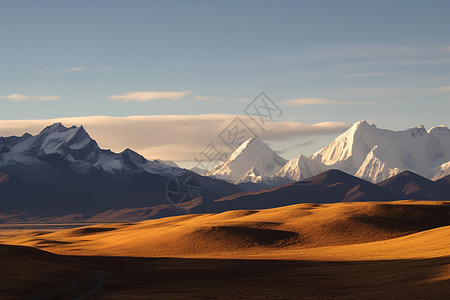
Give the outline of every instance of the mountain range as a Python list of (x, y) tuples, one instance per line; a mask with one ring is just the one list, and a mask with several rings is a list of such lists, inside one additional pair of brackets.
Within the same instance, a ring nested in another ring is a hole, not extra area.
[[(35, 136), (28, 134), (18, 137), (0, 137), (0, 188), (0, 221), (48, 220), (75, 221), (111, 221), (136, 220), (190, 213), (218, 212), (235, 209), (260, 209), (307, 202), (318, 203), (361, 201), (383, 201), (407, 199), (434, 200), (450, 200), (450, 177), (449, 173), (450, 143), (450, 130), (444, 126), (435, 127), (428, 131), (421, 126), (403, 131), (392, 131), (379, 129), (374, 125), (361, 120), (334, 140), (331, 144), (308, 157), (301, 155), (289, 161), (285, 160), (259, 139), (249, 139), (236, 149), (227, 160), (203, 176), (179, 167), (172, 161), (149, 160), (129, 149), (119, 153), (101, 149), (82, 127), (64, 127), (60, 122), (47, 127)], [(183, 203), (174, 203), (168, 200), (167, 190), (172, 179), (182, 176), (192, 177), (202, 190), (202, 197)]]
[[(359, 121), (345, 132), (337, 137), (331, 144), (308, 157), (301, 154), (297, 157), (287, 162), (260, 140), (250, 139), (245, 142), (223, 163), (207, 174), (239, 184), (245, 189), (258, 189), (258, 185), (262, 187), (273, 186), (285, 183), (293, 182), (308, 178), (330, 169), (337, 169), (375, 183), (380, 182), (407, 170), (414, 172), (430, 179), (436, 180), (450, 174), (450, 131), (444, 124), (428, 130), (421, 126), (402, 131), (394, 131), (381, 129), (365, 121)], [(242, 185), (242, 183), (253, 183), (253, 185)]]
[(20, 137), (12, 137), (0, 138), (0, 171), (7, 174), (9, 180), (0, 184), (0, 212), (6, 214), (26, 212), (31, 215), (46, 216), (73, 214), (96, 214), (112, 209), (134, 208), (149, 206), (162, 206), (160, 215), (173, 215), (177, 208), (170, 205), (167, 198), (167, 184), (172, 177), (186, 174), (195, 177), (202, 185), (204, 201), (209, 201), (241, 191), (238, 187), (230, 183), (212, 178), (201, 176), (187, 170), (165, 164), (159, 161), (150, 161), (128, 148), (119, 154), (108, 150), (101, 149), (82, 127), (64, 127), (60, 122), (47, 127), (37, 135), (24, 134)]
[(433, 181), (409, 171), (405, 171), (397, 175), (377, 184), (364, 180), (341, 171), (332, 169), (321, 173), (308, 179), (284, 185), (258, 191), (248, 192), (231, 195), (214, 201), (220, 209), (222, 211), (234, 209), (258, 209), (271, 208), (302, 203), (313, 203), (320, 204), (325, 203), (348, 202), (375, 201), (410, 200), (442, 200), (446, 201), (450, 200), (450, 175), (436, 181)]

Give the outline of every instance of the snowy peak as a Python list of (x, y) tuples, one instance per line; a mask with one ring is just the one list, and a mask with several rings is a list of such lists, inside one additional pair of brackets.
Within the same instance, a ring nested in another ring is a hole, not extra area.
[(274, 152), (272, 149), (259, 139), (251, 138), (244, 142), (230, 155), (228, 159), (209, 172), (208, 175), (234, 182), (245, 180), (245, 175), (253, 168), (257, 169), (260, 176), (269, 177), (275, 174), (285, 165), (287, 161)]
[(42, 136), (43, 135), (47, 135), (52, 133), (57, 132), (65, 131), (69, 129), (62, 125), (62, 123), (58, 122), (44, 128), (38, 135)]
[(133, 166), (134, 167), (132, 168), (137, 170), (139, 165), (141, 165), (146, 164), (147, 160), (141, 155), (134, 151), (128, 148), (119, 154), (121, 158), (123, 163)]
[(229, 158), (229, 160), (234, 160), (244, 153), (245, 150), (249, 148), (249, 147), (253, 142), (253, 147), (258, 147), (258, 143), (257, 139), (253, 138), (250, 138), (245, 141), (234, 151), (233, 152)]
[[(65, 145), (70, 144), (76, 144), (82, 142), (86, 143), (92, 141), (92, 140), (83, 127), (79, 127), (73, 126), (69, 128), (65, 127), (60, 123), (56, 123), (52, 125), (47, 127), (43, 130), (36, 136), (36, 140), (34, 145), (40, 148), (44, 152), (51, 152), (57, 150)], [(77, 148), (75, 145), (74, 148)], [(78, 148), (80, 148), (79, 144)]]
[(363, 120), (356, 123), (345, 132), (337, 137), (331, 144), (315, 153), (311, 158), (317, 160), (319, 160), (326, 165), (332, 166), (336, 168), (344, 170), (346, 172), (353, 174), (358, 170), (357, 164), (354, 164), (354, 160), (362, 163), (367, 155), (375, 145), (371, 145), (366, 139), (370, 140), (371, 136), (376, 135), (376, 132), (380, 131), (376, 126)]
[(444, 125), (438, 126), (428, 130), (422, 125), (402, 131), (395, 131), (380, 129), (375, 126), (364, 121), (359, 121), (344, 133), (339, 136), (328, 146), (315, 153), (310, 159), (319, 161), (331, 168), (335, 168), (373, 182), (379, 182), (397, 174), (402, 171), (409, 170), (425, 176), (429, 174), (431, 170), (449, 161), (450, 157), (450, 130)]
[(447, 162), (433, 169), (427, 176), (433, 180), (437, 180), (446, 177), (450, 175), (450, 161)]
[(370, 128), (374, 128), (372, 127), (378, 128), (372, 123), (370, 123), (365, 120), (361, 120), (357, 122), (352, 126), (352, 128), (357, 129)]
[(429, 135), (434, 136), (440, 138), (444, 138), (450, 136), (450, 129), (445, 125), (438, 125), (440, 126), (436, 126), (430, 129), (428, 132)]
[(286, 163), (284, 167), (275, 175), (277, 177), (289, 179), (294, 181), (298, 181), (306, 179), (316, 175), (328, 169), (327, 166), (318, 160), (314, 160), (307, 157), (303, 155), (300, 155), (294, 159), (293, 159)]
[(109, 150), (101, 150), (95, 140), (93, 140), (82, 126), (65, 127), (60, 123), (55, 123), (42, 130), (38, 135), (34, 136), (27, 134), (21, 137), (16, 137), (0, 138), (0, 166), (12, 168), (18, 164), (36, 169), (50, 168), (55, 167), (67, 169), (74, 173), (82, 175), (97, 174), (100, 172), (104, 172), (115, 175), (126, 176), (134, 174), (147, 172), (166, 176), (178, 175), (184, 171), (179, 168), (166, 165), (157, 161), (149, 161), (139, 154), (130, 149), (127, 149), (120, 153), (115, 153)]
[[(231, 155), (227, 161), (208, 173), (217, 177), (235, 182), (247, 182), (264, 181), (268, 179), (274, 183), (303, 180), (330, 169), (337, 169), (347, 173), (375, 183), (385, 180), (406, 170), (410, 170), (421, 175), (436, 179), (448, 174), (448, 163), (450, 159), (450, 131), (444, 124), (428, 130), (422, 125), (402, 131), (394, 131), (379, 128), (375, 125), (364, 120), (361, 120), (352, 125), (347, 131), (340, 135), (328, 146), (320, 150), (310, 157), (301, 155), (284, 164), (264, 143), (256, 139), (250, 139), (246, 141)], [(277, 165), (272, 162), (278, 162), (279, 170), (275, 173), (266, 167)], [(258, 175), (253, 171), (258, 170)], [(267, 158), (273, 156), (272, 160)]]
[(428, 132), (423, 125), (420, 125), (414, 128), (409, 129), (406, 131), (410, 132), (410, 133), (412, 137), (428, 135)]
[(80, 127), (73, 126), (68, 128), (59, 123), (56, 123), (47, 127), (36, 136), (32, 148), (38, 156), (53, 155), (57, 154), (63, 157), (70, 156), (77, 160), (94, 162), (98, 157), (98, 153), (100, 149), (97, 144), (89, 135), (82, 126)]
[(249, 154), (258, 152), (263, 151), (271, 152), (272, 150), (264, 143), (260, 140), (255, 138), (250, 138), (245, 141), (233, 152), (229, 158), (229, 160), (235, 160), (242, 156), (245, 156)]
[(263, 177), (260, 172), (257, 171), (254, 167), (250, 169), (237, 183), (247, 183), (251, 182), (252, 183), (256, 183), (265, 181), (266, 178)]

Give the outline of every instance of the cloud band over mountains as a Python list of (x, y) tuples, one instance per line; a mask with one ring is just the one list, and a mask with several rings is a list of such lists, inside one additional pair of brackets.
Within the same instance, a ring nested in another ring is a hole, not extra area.
[[(45, 127), (56, 122), (61, 122), (64, 126), (83, 125), (93, 139), (97, 141), (101, 148), (110, 149), (116, 152), (120, 152), (127, 148), (131, 148), (150, 159), (159, 159), (181, 161), (193, 161), (195, 156), (201, 151), (212, 141), (216, 141), (218, 146), (226, 150), (226, 145), (220, 143), (217, 136), (239, 115), (223, 114), (204, 114), (202, 115), (162, 115), (121, 117), (99, 116), (78, 117), (38, 120), (0, 120), (0, 136), (22, 135), (26, 132), (37, 134)], [(291, 138), (308, 136), (341, 133), (350, 126), (342, 122), (322, 122), (313, 124), (298, 122), (287, 121), (285, 122), (268, 122), (265, 132), (256, 132), (260, 138), (266, 141), (280, 141)], [(247, 116), (239, 116), (242, 120), (247, 121), (249, 126), (253, 126)]]

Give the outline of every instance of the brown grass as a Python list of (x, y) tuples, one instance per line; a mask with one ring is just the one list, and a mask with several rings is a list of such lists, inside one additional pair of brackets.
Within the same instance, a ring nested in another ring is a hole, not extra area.
[(20, 232), (0, 237), (2, 243), (30, 246), (61, 254), (155, 257), (176, 257), (278, 259), (319, 260), (363, 260), (432, 258), (450, 255), (450, 202), (398, 201), (396, 202), (341, 203), (320, 205), (314, 204), (302, 204), (265, 210), (233, 211), (217, 214), (187, 215), (146, 221), (130, 224), (98, 224), (93, 226), (36, 234), (32, 231)]
[(72, 229), (50, 230), (5, 230), (0, 236), (0, 242), (35, 247), (66, 256), (56, 255), (33, 248), (0, 245), (0, 269), (3, 275), (0, 279), (0, 299), (19, 299), (34, 295), (47, 299), (72, 299), (88, 291), (100, 276), (106, 280), (92, 299), (235, 299), (319, 299), (323, 298), (356, 299), (366, 298), (375, 299), (447, 299), (450, 294), (450, 202), (399, 201), (381, 203), (302, 204), (265, 210), (231, 211), (219, 214), (188, 215), (126, 224), (100, 224)]

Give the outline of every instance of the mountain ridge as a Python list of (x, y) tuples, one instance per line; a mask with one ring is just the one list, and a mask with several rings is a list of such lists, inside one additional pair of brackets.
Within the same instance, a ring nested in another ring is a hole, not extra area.
[(337, 169), (375, 183), (383, 181), (404, 171), (409, 170), (428, 178), (435, 180), (450, 174), (450, 131), (446, 125), (435, 126), (428, 130), (422, 125), (401, 131), (396, 131), (378, 128), (375, 124), (362, 120), (357, 122), (346, 131), (337, 137), (327, 146), (319, 150), (312, 155), (308, 157), (301, 154), (288, 162), (276, 173), (270, 176), (252, 176), (246, 181), (241, 179), (240, 183), (245, 182), (253, 183), (252, 189), (257, 189), (258, 183), (262, 188), (302, 180), (313, 176), (330, 169)]
[(45, 128), (37, 135), (24, 134), (20, 137), (0, 138), (0, 171), (7, 174), (8, 180), (0, 184), (0, 209), (1, 213), (26, 212), (31, 215), (44, 217), (46, 216), (72, 214), (93, 214), (112, 209), (134, 208), (148, 206), (168, 205), (165, 215), (178, 214), (180, 209), (170, 204), (167, 194), (167, 183), (171, 178), (184, 175), (196, 177), (203, 189), (204, 201), (211, 201), (220, 197), (242, 191), (237, 187), (227, 182), (198, 175), (188, 170), (145, 159), (142, 155), (128, 148), (119, 153), (101, 149), (95, 140), (90, 137), (83, 127), (66, 127), (57, 122)]
[(275, 174), (288, 162), (275, 152), (268, 146), (258, 138), (250, 138), (245, 141), (223, 162), (207, 173), (207, 175), (237, 183), (251, 181), (253, 176), (251, 170), (259, 174), (255, 176), (260, 176), (262, 180)]

